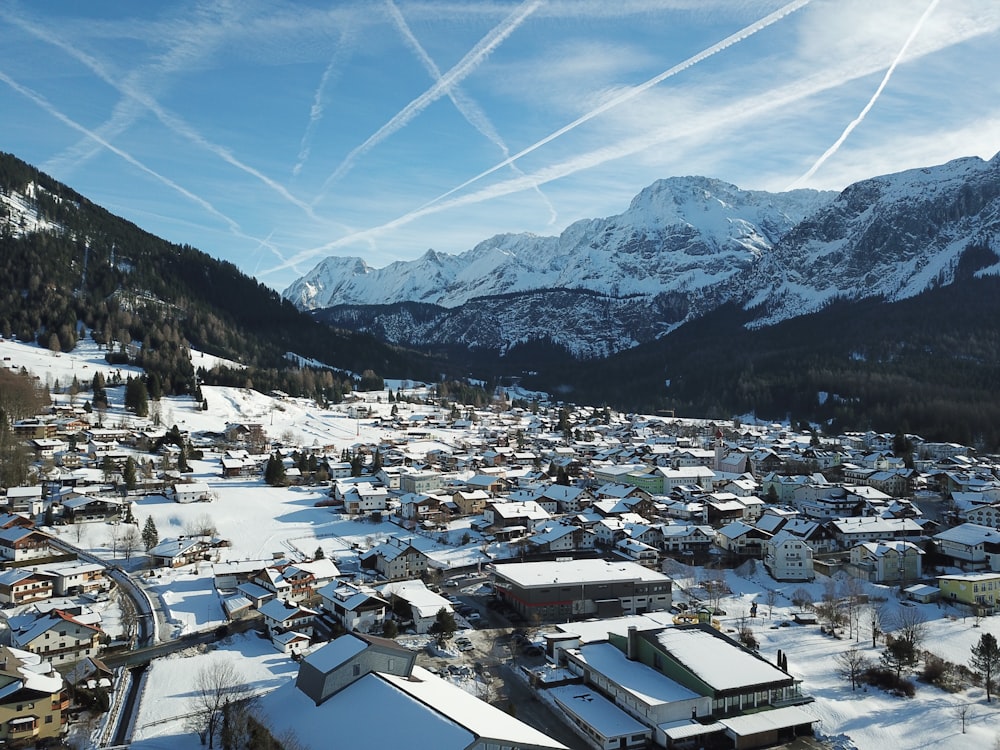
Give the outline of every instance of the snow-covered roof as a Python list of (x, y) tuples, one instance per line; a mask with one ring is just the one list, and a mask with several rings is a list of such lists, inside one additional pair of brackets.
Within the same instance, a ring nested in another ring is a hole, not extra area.
[(968, 546), (975, 546), (987, 541), (994, 542), (1000, 542), (1000, 531), (989, 527), (971, 523), (965, 523), (934, 535), (935, 539)]
[(651, 630), (656, 630), (672, 624), (673, 615), (667, 612), (647, 612), (649, 613), (597, 620), (568, 622), (556, 625), (557, 631), (578, 636), (582, 644), (606, 641), (610, 633), (626, 636), (629, 627), (636, 627), (638, 631)]
[(697, 628), (667, 628), (654, 635), (661, 646), (700, 679), (717, 691), (722, 691), (778, 682), (788, 682), (793, 679), (780, 669), (723, 638)]
[(495, 574), (523, 587), (548, 586), (558, 583), (575, 583), (596, 582), (611, 583), (617, 581), (641, 581), (650, 582), (670, 580), (667, 576), (632, 562), (620, 561), (613, 562), (600, 559), (577, 559), (566, 561), (512, 563), (496, 565)]
[[(352, 683), (318, 706), (291, 681), (260, 699), (260, 705), (277, 737), (290, 732), (306, 750), (325, 750), (331, 747), (376, 747), (381, 748), (404, 747), (408, 750), (463, 750), (473, 744), (475, 737), (467, 730), (417, 700), (410, 697), (375, 673), (370, 673)], [(376, 715), (393, 717), (391, 721), (375, 720)], [(373, 717), (366, 721), (361, 717)]]
[(451, 602), (442, 596), (428, 589), (421, 579), (406, 580), (390, 582), (375, 588), (381, 595), (387, 598), (394, 595), (408, 602), (420, 617), (434, 617), (440, 609), (444, 608), (448, 613), (453, 611)]
[(602, 674), (647, 705), (656, 705), (700, 698), (697, 693), (671, 679), (662, 673), (640, 662), (629, 660), (622, 651), (609, 643), (596, 643), (581, 647), (577, 653), (596, 672)]
[(278, 622), (284, 622), (292, 618), (301, 616), (305, 617), (316, 614), (312, 610), (299, 606), (289, 605), (280, 599), (272, 599), (259, 606), (258, 610), (262, 615)]
[(614, 738), (626, 735), (639, 735), (650, 732), (649, 728), (628, 714), (595, 690), (581, 684), (572, 684), (548, 689), (547, 693), (567, 712), (578, 717), (584, 723), (592, 727), (605, 738)]
[(718, 722), (738, 736), (745, 736), (758, 734), (815, 723), (818, 719), (797, 706), (784, 707), (721, 719)]
[(440, 678), (421, 667), (415, 665), (410, 677), (380, 674), (383, 679), (422, 703), (442, 712), (476, 736), (501, 740), (501, 744), (523, 745), (564, 749), (563, 745), (507, 713), (484, 702), (460, 687)]
[(293, 567), (312, 574), (317, 579), (335, 578), (339, 576), (340, 572), (333, 560), (326, 558), (319, 558), (314, 560), (295, 563)]
[(328, 673), (367, 648), (368, 644), (361, 639), (351, 634), (345, 634), (309, 654), (303, 659), (322, 673)]

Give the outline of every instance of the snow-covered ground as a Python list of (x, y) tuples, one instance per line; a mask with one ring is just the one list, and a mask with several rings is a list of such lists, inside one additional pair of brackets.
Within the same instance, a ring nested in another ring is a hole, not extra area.
[[(777, 584), (760, 569), (746, 577), (728, 571), (725, 578), (732, 592), (719, 602), (728, 614), (720, 619), (725, 630), (737, 627), (739, 617), (749, 613), (751, 601), (758, 600), (758, 618), (749, 621), (760, 644), (760, 654), (773, 661), (779, 649), (787, 656), (790, 673), (803, 680), (802, 690), (816, 699), (802, 708), (818, 718), (816, 733), (841, 740), (840, 747), (868, 750), (935, 748), (943, 750), (967, 750), (971, 748), (992, 748), (1000, 733), (996, 701), (987, 705), (983, 689), (973, 688), (954, 694), (917, 681), (915, 698), (899, 698), (872, 688), (852, 691), (849, 683), (838, 675), (834, 656), (855, 645), (877, 662), (879, 649), (872, 650), (869, 632), (863, 626), (858, 639), (837, 639), (821, 634), (818, 626), (777, 626), (798, 610), (787, 598), (798, 588), (809, 589), (817, 600), (822, 596), (822, 584)], [(204, 665), (217, 658), (232, 658), (255, 691), (267, 691), (295, 677), (296, 665), (255, 635), (233, 638), (217, 652), (192, 652), (155, 662), (147, 682), (133, 747), (154, 750), (196, 740), (183, 719), (190, 710), (189, 681)], [(972, 618), (964, 619), (952, 609), (928, 605), (918, 605), (927, 622), (926, 649), (954, 663), (967, 663), (971, 646), (984, 631), (1000, 635), (1000, 623), (987, 618), (977, 628)], [(886, 596), (890, 613), (901, 605), (889, 589), (870, 587), (873, 596)], [(762, 593), (768, 587), (781, 593), (770, 618)], [(696, 586), (698, 571), (692, 570), (689, 579), (679, 578), (681, 585)], [(969, 705), (964, 735), (958, 708)]]
[[(955, 694), (918, 682), (915, 698), (898, 698), (873, 689), (855, 691), (838, 675), (834, 656), (854, 644), (878, 660), (865, 629), (857, 641), (821, 635), (817, 626), (772, 627), (798, 609), (790, 601), (792, 591), (807, 587), (817, 602), (822, 597), (822, 584), (777, 584), (759, 567), (750, 574), (725, 573), (732, 594), (721, 601), (724, 628), (736, 628), (736, 621), (757, 599), (759, 617), (750, 621), (763, 655), (773, 660), (779, 648), (787, 655), (789, 670), (803, 681), (803, 691), (817, 699), (804, 708), (821, 720), (816, 729), (826, 736), (848, 735), (859, 750), (894, 748), (992, 748), (1000, 732), (995, 703), (986, 704), (983, 690), (974, 688)], [(221, 551), (222, 560), (264, 559), (275, 555), (311, 557), (319, 546), (329, 558), (349, 566), (354, 544), (366, 549), (401, 528), (389, 523), (371, 523), (342, 517), (316, 504), (327, 492), (310, 488), (271, 488), (256, 480), (221, 479), (217, 458), (209, 456), (193, 463), (192, 479), (209, 482), (216, 499), (209, 503), (177, 504), (159, 495), (139, 499), (134, 508), (141, 525), (152, 516), (161, 539), (179, 534), (205, 515), (232, 546)], [(305, 401), (272, 398), (246, 389), (204, 386), (207, 410), (189, 398), (164, 399), (160, 405), (162, 423), (191, 431), (220, 430), (226, 422), (260, 421), (269, 434), (304, 446), (328, 446), (334, 455), (358, 443), (373, 444), (388, 435), (371, 420), (355, 420), (342, 411), (325, 411)], [(211, 653), (189, 652), (155, 662), (149, 674), (136, 727), (136, 748), (156, 750), (197, 744), (183, 718), (190, 710), (191, 679), (209, 658), (232, 658), (255, 690), (267, 691), (293, 678), (298, 666), (263, 640), (251, 635), (234, 638)], [(222, 623), (221, 601), (213, 586), (209, 563), (179, 571), (159, 571), (145, 583), (159, 599), (176, 635)], [(99, 369), (109, 378), (118, 370), (125, 378), (131, 370), (107, 365), (96, 346), (86, 340), (73, 355), (57, 355), (36, 346), (0, 340), (0, 360), (5, 368), (26, 369), (50, 386), (66, 387), (74, 378), (87, 385)], [(986, 618), (979, 624), (946, 606), (916, 605), (927, 620), (925, 648), (950, 662), (967, 664), (971, 647), (984, 631), (1000, 635), (1000, 617)], [(110, 559), (111, 526), (87, 524), (80, 539), (71, 526), (56, 529), (69, 541)], [(473, 565), (482, 555), (477, 542), (458, 549), (433, 538), (437, 558), (446, 565)], [(122, 389), (110, 389), (112, 406), (105, 423), (135, 424), (140, 421), (121, 412)], [(684, 587), (696, 587), (701, 574), (678, 564), (673, 571), (681, 599)], [(772, 588), (782, 593), (769, 620), (763, 592)], [(374, 410), (387, 413), (391, 408), (384, 395), (365, 394)], [(871, 595), (886, 597), (890, 609), (903, 606), (890, 590), (869, 587)], [(429, 413), (430, 407), (399, 404), (401, 413)], [(453, 430), (438, 430), (427, 437), (429, 441), (454, 438)], [(962, 734), (958, 706), (968, 705), (966, 734)], [(113, 606), (106, 609), (105, 624), (112, 632), (116, 626)], [(125, 562), (119, 556), (116, 563), (139, 568), (141, 559)], [(455, 530), (451, 542), (466, 532)], [(81, 405), (87, 394), (75, 398)]]
[[(728, 614), (720, 619), (724, 629), (737, 629), (740, 618), (748, 615), (752, 601), (758, 602), (758, 618), (748, 620), (759, 645), (759, 653), (773, 662), (779, 649), (787, 656), (789, 672), (801, 679), (803, 692), (817, 699), (802, 708), (820, 719), (816, 732), (828, 736), (847, 735), (859, 750), (884, 750), (888, 748), (955, 750), (993, 748), (1000, 735), (999, 702), (986, 703), (984, 689), (972, 688), (953, 694), (914, 679), (917, 694), (912, 698), (896, 697), (875, 688), (852, 690), (849, 682), (839, 675), (835, 657), (853, 645), (877, 663), (884, 644), (872, 650), (870, 631), (863, 622), (853, 639), (844, 634), (840, 639), (821, 633), (818, 625), (776, 626), (800, 609), (791, 603), (792, 592), (804, 587), (816, 602), (822, 599), (825, 580), (807, 584), (774, 582), (759, 563), (752, 573), (726, 572), (725, 579), (732, 594), (721, 599), (720, 606)], [(1000, 617), (984, 618), (979, 625), (948, 605), (902, 603), (891, 588), (864, 583), (864, 589), (872, 598), (885, 598), (887, 631), (900, 608), (913, 606), (926, 621), (926, 637), (922, 648), (954, 664), (968, 665), (971, 647), (985, 631), (1000, 637)], [(676, 582), (696, 589), (699, 578), (698, 570), (679, 575)], [(780, 593), (770, 619), (764, 592), (770, 588)], [(968, 705), (965, 735), (957, 708)]]

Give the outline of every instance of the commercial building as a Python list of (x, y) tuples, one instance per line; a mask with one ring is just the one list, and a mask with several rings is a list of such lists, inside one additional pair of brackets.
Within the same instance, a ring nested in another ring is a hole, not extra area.
[(665, 575), (634, 562), (620, 561), (611, 562), (600, 559), (571, 559), (546, 562), (496, 564), (492, 569), (495, 589), (499, 598), (528, 620), (547, 621), (595, 617), (610, 617), (669, 609), (672, 602), (672, 580)]

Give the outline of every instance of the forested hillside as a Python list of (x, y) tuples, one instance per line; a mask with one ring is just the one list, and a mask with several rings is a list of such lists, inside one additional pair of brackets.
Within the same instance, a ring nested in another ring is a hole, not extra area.
[(564, 393), (566, 398), (586, 403), (606, 403), (625, 409), (670, 409), (679, 414), (728, 417), (734, 414), (753, 414), (766, 419), (799, 419), (826, 423), (830, 432), (854, 429), (915, 432), (928, 439), (956, 441), (993, 452), (1000, 450), (1000, 328), (1000, 278), (973, 278), (980, 254), (992, 263), (992, 254), (973, 247), (963, 258), (965, 268), (955, 283), (891, 305), (875, 300), (833, 304), (820, 312), (752, 331), (742, 327), (749, 315), (732, 305), (714, 312), (653, 343), (606, 360), (587, 362), (526, 378), (526, 383)]
[(85, 330), (107, 346), (113, 358), (132, 361), (160, 380), (165, 393), (193, 393), (197, 383), (186, 349), (187, 345), (248, 364), (248, 369), (202, 374), (213, 382), (244, 379), (262, 387), (278, 387), (289, 392), (333, 398), (351, 387), (344, 374), (322, 369), (306, 377), (284, 357), (289, 352), (355, 372), (401, 372), (416, 379), (441, 371), (422, 355), (382, 344), (373, 337), (338, 331), (310, 319), (270, 289), (239, 271), (233, 264), (219, 261), (191, 246), (171, 244), (110, 213), (11, 155), (0, 153), (0, 190), (25, 212), (0, 203), (0, 279), (0, 334), (37, 342), (54, 350), (70, 351)]

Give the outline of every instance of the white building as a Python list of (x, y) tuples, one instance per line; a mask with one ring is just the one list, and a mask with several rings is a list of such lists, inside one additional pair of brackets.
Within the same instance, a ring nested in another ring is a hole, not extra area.
[(775, 580), (782, 581), (806, 581), (813, 580), (815, 576), (813, 562), (813, 551), (810, 546), (799, 538), (786, 531), (782, 530), (773, 537), (764, 541), (764, 565)]

